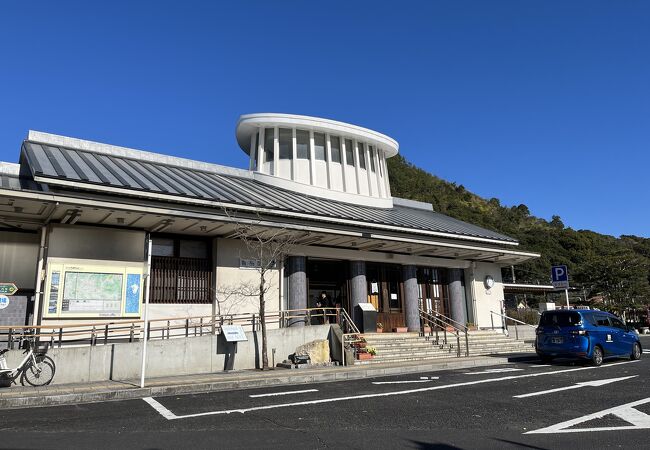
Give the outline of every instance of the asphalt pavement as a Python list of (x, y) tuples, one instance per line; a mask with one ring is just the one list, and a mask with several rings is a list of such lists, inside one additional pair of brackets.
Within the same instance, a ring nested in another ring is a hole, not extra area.
[[(647, 448), (650, 437), (650, 351), (639, 361), (611, 360), (598, 369), (583, 363), (560, 360), (549, 365), (533, 360), (482, 368), (472, 368), (335, 382), (264, 387), (253, 389), (65, 406), (0, 411), (0, 448), (275, 448), (281, 446), (300, 448), (413, 448), (417, 449), (490, 448)], [(643, 338), (644, 347), (650, 349), (650, 336)]]

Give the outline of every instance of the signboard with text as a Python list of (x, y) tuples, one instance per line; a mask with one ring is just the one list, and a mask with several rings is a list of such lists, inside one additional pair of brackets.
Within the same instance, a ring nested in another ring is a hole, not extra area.
[(556, 266), (552, 266), (551, 274), (552, 276), (552, 284), (554, 288), (559, 289), (566, 289), (569, 287), (568, 272), (566, 265), (558, 265)]
[(11, 296), (11, 295), (15, 294), (18, 290), (17, 286), (13, 283), (7, 282), (3, 282), (1, 283), (0, 284), (0, 294), (7, 295)]
[(242, 325), (223, 325), (221, 327), (223, 335), (227, 342), (238, 342), (247, 341), (247, 338), (243, 329)]

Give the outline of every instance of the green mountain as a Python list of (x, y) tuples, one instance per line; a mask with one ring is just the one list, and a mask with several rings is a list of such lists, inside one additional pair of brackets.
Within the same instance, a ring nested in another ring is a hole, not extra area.
[[(515, 267), (516, 282), (550, 284), (550, 266), (556, 264), (567, 264), (572, 282), (572, 286), (581, 289), (579, 295), (588, 297), (603, 296), (609, 309), (619, 311), (625, 308), (650, 304), (650, 239), (634, 236), (623, 236), (617, 238), (587, 230), (575, 230), (564, 226), (559, 216), (554, 216), (550, 222), (531, 215), (527, 206), (523, 204), (511, 207), (503, 206), (497, 198), (484, 199), (466, 190), (463, 186), (443, 180), (409, 163), (402, 156), (398, 155), (387, 160), (392, 194), (396, 196), (431, 203), (437, 212), (518, 238), (521, 249), (542, 253), (542, 257)], [(504, 281), (511, 281), (510, 270), (504, 270)]]

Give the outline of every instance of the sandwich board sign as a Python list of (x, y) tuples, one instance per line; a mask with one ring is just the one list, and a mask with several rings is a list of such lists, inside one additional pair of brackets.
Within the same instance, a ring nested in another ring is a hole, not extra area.
[(552, 276), (552, 284), (554, 288), (559, 289), (566, 289), (569, 287), (568, 272), (566, 265), (558, 265), (556, 266), (552, 266), (551, 274)]

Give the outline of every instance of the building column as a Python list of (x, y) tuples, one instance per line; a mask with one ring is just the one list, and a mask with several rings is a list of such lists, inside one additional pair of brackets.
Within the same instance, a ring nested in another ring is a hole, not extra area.
[(350, 261), (350, 288), (351, 292), (350, 305), (350, 311), (347, 311), (356, 323), (355, 312), (356, 314), (355, 307), (360, 303), (364, 303), (368, 301), (366, 274), (366, 268), (365, 261)]
[[(286, 269), (288, 281), (287, 283), (288, 295), (288, 302), (287, 309), (291, 310), (298, 309), (307, 309), (307, 290), (306, 267), (306, 256), (289, 256), (286, 260)], [(293, 319), (289, 321), (288, 326), (305, 326), (305, 320)]]
[(418, 300), (418, 295), (417, 272), (416, 266), (412, 265), (404, 265), (403, 270), (404, 302), (405, 320), (408, 331), (420, 331), (420, 320)]
[(462, 281), (464, 274), (462, 269), (448, 269), (449, 293), (450, 317), (464, 326), (467, 322), (466, 301), (465, 296), (465, 292)]

